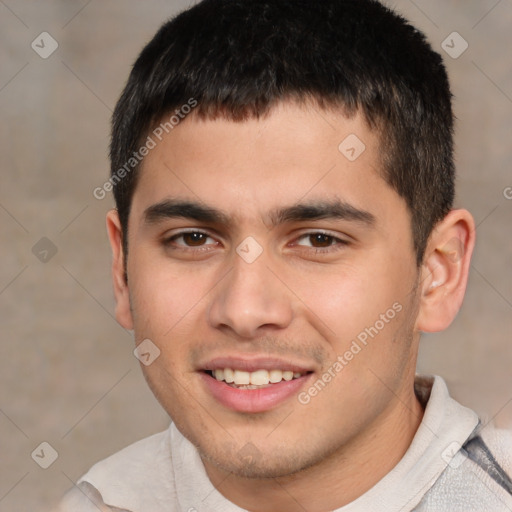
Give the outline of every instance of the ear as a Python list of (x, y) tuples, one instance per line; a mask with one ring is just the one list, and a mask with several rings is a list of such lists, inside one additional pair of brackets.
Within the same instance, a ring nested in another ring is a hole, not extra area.
[(117, 210), (111, 210), (107, 213), (106, 222), (108, 235), (113, 253), (112, 272), (114, 293), (116, 301), (115, 315), (118, 322), (126, 329), (133, 330), (133, 321), (130, 306), (129, 291), (125, 273), (125, 265), (122, 238), (122, 230)]
[(467, 210), (460, 209), (451, 211), (434, 229), (429, 238), (421, 270), (420, 292), (420, 303), (416, 326), (419, 331), (428, 332), (436, 332), (446, 329), (455, 318), (462, 304), (465, 293), (472, 254), (475, 242), (475, 226), (473, 218)]

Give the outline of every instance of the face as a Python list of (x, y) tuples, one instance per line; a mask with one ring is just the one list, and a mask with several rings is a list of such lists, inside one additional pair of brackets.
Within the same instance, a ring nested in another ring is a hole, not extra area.
[(410, 215), (403, 199), (380, 177), (381, 162), (378, 139), (359, 116), (349, 119), (340, 114), (283, 102), (265, 119), (236, 122), (225, 120), (201, 120), (189, 115), (146, 156), (128, 219), (127, 295), (118, 297), (118, 317), (125, 327), (134, 329), (137, 344), (149, 338), (161, 354), (143, 370), (151, 389), (183, 434), (198, 447), (205, 463), (249, 477), (284, 476), (314, 465), (378, 430), (378, 425), (398, 412), (399, 398), (411, 393), (416, 355), (417, 271), (411, 233)]

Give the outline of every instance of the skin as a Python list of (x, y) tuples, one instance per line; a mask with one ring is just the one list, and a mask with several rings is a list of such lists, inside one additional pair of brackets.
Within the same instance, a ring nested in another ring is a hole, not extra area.
[[(405, 202), (380, 176), (379, 140), (358, 114), (349, 120), (338, 111), (321, 111), (312, 105), (280, 104), (265, 118), (238, 123), (224, 119), (200, 120), (191, 114), (146, 155), (129, 216), (128, 255), (124, 263), (117, 211), (108, 212), (107, 227), (113, 251), (113, 270), (117, 320), (127, 329), (134, 329), (137, 344), (148, 337), (162, 351), (158, 358), (143, 370), (151, 389), (183, 434), (197, 446), (210, 479), (222, 494), (243, 509), (261, 512), (327, 511), (343, 506), (367, 491), (396, 465), (408, 449), (424, 413), (414, 394), (413, 385), (420, 331), (439, 331), (451, 323), (462, 303), (474, 239), (474, 222), (467, 210), (453, 210), (432, 232), (422, 267), (416, 266), (409, 212)], [(243, 413), (230, 410), (215, 400), (204, 385), (199, 371), (203, 362), (217, 356), (273, 355), (312, 368), (305, 391), (347, 351), (360, 332), (371, 326), (397, 302), (402, 308), (307, 405), (299, 403), (296, 394), (274, 409), (259, 413)], [(293, 221), (270, 227), (269, 211), (299, 203), (340, 200), (372, 215), (373, 224), (347, 219)], [(205, 223), (186, 218), (160, 218), (149, 222), (144, 213), (153, 205), (170, 198), (195, 201), (223, 211), (230, 223)], [(349, 134), (357, 134), (367, 149), (352, 163), (337, 148)], [(254, 262), (248, 264), (235, 250), (250, 235), (264, 250)], [(168, 240), (185, 228), (207, 233), (207, 237), (184, 237)], [(311, 238), (306, 235), (323, 231), (335, 238)]]

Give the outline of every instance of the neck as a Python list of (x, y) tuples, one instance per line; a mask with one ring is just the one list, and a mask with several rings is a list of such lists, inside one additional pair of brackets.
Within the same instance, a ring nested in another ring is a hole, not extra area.
[(397, 397), (391, 402), (389, 407), (370, 425), (347, 445), (341, 446), (328, 458), (313, 466), (288, 476), (271, 479), (250, 479), (227, 473), (203, 460), (207, 474), (220, 493), (232, 502), (244, 509), (257, 512), (271, 512), (278, 510), (285, 512), (324, 512), (342, 507), (360, 497), (392, 470), (405, 454), (422, 420), (423, 408), (417, 399), (411, 386), (407, 396)]

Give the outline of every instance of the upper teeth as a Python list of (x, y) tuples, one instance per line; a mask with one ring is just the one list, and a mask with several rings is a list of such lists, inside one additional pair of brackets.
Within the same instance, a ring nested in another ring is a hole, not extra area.
[(302, 375), (301, 373), (290, 371), (272, 370), (268, 371), (263, 369), (250, 372), (239, 370), (235, 370), (228, 368), (222, 369), (214, 369), (213, 374), (218, 381), (224, 381), (228, 383), (233, 383), (237, 385), (267, 385), (270, 383), (277, 383), (282, 380), (289, 381)]

